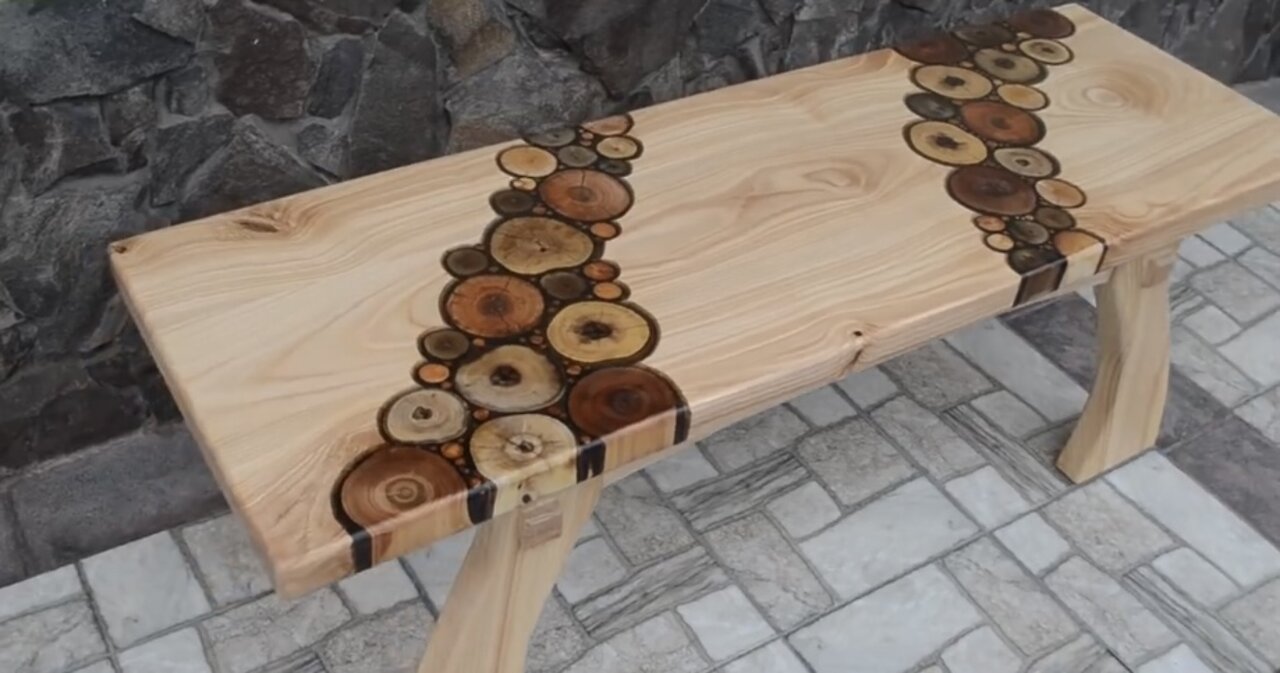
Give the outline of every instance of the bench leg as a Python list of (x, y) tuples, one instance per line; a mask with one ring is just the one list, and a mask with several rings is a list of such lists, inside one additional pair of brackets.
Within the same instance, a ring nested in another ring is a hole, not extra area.
[(598, 500), (603, 480), (598, 477), (539, 502), (522, 507), (479, 527), (431, 638), (418, 673), (523, 673), (530, 635), (565, 561)]
[(1057, 462), (1058, 468), (1076, 483), (1081, 483), (1134, 456), (1155, 444), (1163, 416), (1168, 384), (1170, 354), (1169, 275), (1177, 254), (1175, 246), (1141, 257), (1115, 269), (1109, 281), (1098, 287), (1098, 368), (1092, 391), (1077, 425)]

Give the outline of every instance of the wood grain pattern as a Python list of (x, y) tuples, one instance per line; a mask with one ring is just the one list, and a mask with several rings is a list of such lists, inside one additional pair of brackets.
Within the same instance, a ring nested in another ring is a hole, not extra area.
[[(642, 159), (601, 171), (627, 180), (635, 197), (612, 233), (608, 256), (624, 269), (628, 295), (661, 325), (661, 340), (643, 362), (673, 381), (689, 404), (689, 437), (696, 439), (747, 415), (1013, 306), (1025, 281), (983, 242), (972, 212), (949, 196), (944, 185), (954, 168), (926, 160), (909, 148), (902, 129), (919, 119), (950, 119), (962, 104), (911, 83), (917, 63), (894, 51), (880, 51), (637, 111), (626, 134), (644, 139)], [(528, 199), (508, 192), (536, 188), (537, 178), (504, 176), (494, 155), (517, 144), (455, 155), (114, 243), (111, 259), (124, 295), (220, 482), (265, 554), (281, 591), (294, 594), (352, 572), (351, 536), (335, 517), (330, 485), (384, 439), (374, 420), (385, 402), (406, 388), (424, 331), (442, 328), (439, 299), (455, 273), (474, 278), (488, 272), (479, 258), (440, 261), (444, 251), (471, 248), (495, 212), (522, 213)], [(1280, 198), (1280, 119), (1080, 7), (1062, 8), (1077, 30), (1058, 38), (1074, 55), (1037, 83), (991, 85), (1006, 103), (1039, 116), (1046, 135), (1034, 146), (1060, 163), (1063, 176), (1089, 197), (1081, 207), (1060, 210), (1107, 245), (1102, 271), (1141, 257), (1239, 210)], [(419, 506), (394, 517), (395, 553), (438, 540), (454, 523), (439, 511)], [(592, 292), (588, 282), (547, 274), (536, 287), (577, 298)], [(617, 190), (605, 185), (602, 194), (573, 213), (593, 218), (618, 211)], [(676, 421), (667, 413), (616, 432), (618, 444)], [(651, 442), (605, 461), (611, 471), (654, 456)], [(973, 28), (968, 33), (999, 49), (1010, 29)], [(512, 170), (544, 172), (546, 159), (534, 154)], [(1049, 229), (1067, 222), (1059, 213), (1035, 220)], [(544, 191), (553, 200), (570, 191), (570, 182)], [(558, 155), (572, 138), (546, 138)]]

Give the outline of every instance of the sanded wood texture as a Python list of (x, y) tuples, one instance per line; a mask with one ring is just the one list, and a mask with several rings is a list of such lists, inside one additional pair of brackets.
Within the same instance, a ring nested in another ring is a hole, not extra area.
[(1280, 118), (1076, 5), (836, 62), (356, 180), (118, 242), (110, 253), (120, 286), (214, 472), (270, 562), (279, 590), (294, 594), (415, 548), (600, 473), (608, 477), (690, 439), (954, 330), (1140, 258), (1234, 212), (1280, 198)]

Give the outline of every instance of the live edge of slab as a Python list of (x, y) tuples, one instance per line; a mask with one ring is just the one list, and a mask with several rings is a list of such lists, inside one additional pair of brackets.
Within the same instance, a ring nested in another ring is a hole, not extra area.
[[(674, 387), (682, 410), (619, 431), (603, 442), (611, 448), (641, 436), (628, 461), (660, 451), (680, 434), (694, 440), (745, 416), (1015, 305), (1024, 289), (1022, 279), (974, 226), (975, 213), (946, 189), (953, 170), (911, 150), (903, 129), (921, 120), (903, 101), (921, 90), (911, 73), (920, 63), (886, 49), (637, 111), (624, 137), (639, 141), (644, 151), (617, 140), (608, 148), (631, 163), (614, 166), (632, 201), (625, 213), (604, 213), (613, 224), (584, 255), (616, 264), (598, 298), (626, 300), (655, 333), (632, 357)], [(111, 258), (120, 287), (217, 478), (263, 550), (281, 591), (296, 594), (356, 571), (352, 535), (335, 514), (335, 486), (362, 455), (383, 444), (387, 400), (452, 369), (426, 369), (418, 338), (441, 326), (456, 277), (440, 263), (446, 250), (495, 242), (485, 233), (496, 214), (490, 196), (510, 187), (494, 156), (520, 142), (453, 155), (113, 243)], [(1073, 54), (1034, 84), (1049, 104), (1035, 113), (1046, 131), (1035, 146), (1057, 159), (1062, 176), (1088, 197), (1070, 210), (1077, 226), (1104, 242), (1084, 277), (1157, 250), (1231, 213), (1280, 198), (1280, 118), (1076, 5), (1058, 10), (1076, 26), (1063, 42)], [(427, 544), (459, 527), (436, 507), (421, 507), (373, 528), (398, 539), (378, 551), (378, 561)], [(616, 130), (586, 125), (572, 141), (595, 149)], [(542, 175), (518, 186), (550, 199), (554, 176)], [(552, 338), (553, 326), (538, 318), (538, 339)], [(584, 229), (597, 214), (583, 212), (573, 224)], [(588, 469), (622, 469), (613, 458)], [(473, 347), (491, 352), (495, 345), (478, 337)], [(411, 425), (431, 414), (412, 408)]]

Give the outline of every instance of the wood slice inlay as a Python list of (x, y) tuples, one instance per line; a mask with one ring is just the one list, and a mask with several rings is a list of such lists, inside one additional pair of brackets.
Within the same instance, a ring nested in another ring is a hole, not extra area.
[[(1064, 40), (1075, 33), (1074, 22), (1052, 9), (1022, 12), (1003, 22), (958, 27), (951, 34), (906, 44), (896, 51), (919, 64), (912, 70), (911, 81), (922, 91), (905, 95), (906, 109), (924, 120), (908, 123), (903, 130), (907, 144), (921, 157), (954, 168), (946, 179), (946, 188), (951, 197), (977, 214), (972, 220), (986, 248), (1005, 255), (1009, 267), (1022, 277), (1014, 306), (1058, 290), (1064, 278), (1081, 279), (1098, 272), (1106, 253), (1106, 241), (1081, 227), (1069, 210), (1084, 206), (1088, 197), (1078, 186), (1058, 176), (1064, 168), (1054, 156), (1036, 145), (1051, 131), (1036, 113), (1051, 106), (1050, 97), (1034, 86), (1049, 77), (1051, 67), (1071, 62), (1076, 56)], [(981, 142), (981, 149), (970, 146), (969, 139)]]
[[(393, 397), (377, 415), (378, 429), (385, 442), (352, 464), (334, 487), (335, 516), (351, 535), (354, 564), (359, 570), (406, 550), (412, 542), (389, 537), (387, 521), (423, 507), (433, 507), (426, 530), (453, 532), (601, 474), (607, 459), (629, 461), (685, 440), (690, 414), (680, 390), (666, 376), (641, 364), (659, 342), (658, 322), (630, 298), (618, 264), (604, 259), (605, 244), (623, 232), (617, 220), (629, 210), (635, 197), (624, 179), (643, 150), (630, 116), (620, 115), (579, 126), (538, 132), (496, 154), (497, 167), (510, 176), (509, 186), (492, 193), (488, 204), (499, 217), (483, 233), (480, 244), (450, 249), (440, 260), (453, 279), (440, 296), (440, 312), (448, 326), (428, 329), (419, 336), (418, 349), (424, 359), (413, 367), (414, 388)], [(958, 108), (940, 95), (926, 103), (958, 117)], [(973, 151), (987, 151), (981, 140), (954, 126)], [(661, 422), (624, 435), (626, 428), (657, 416)]]

